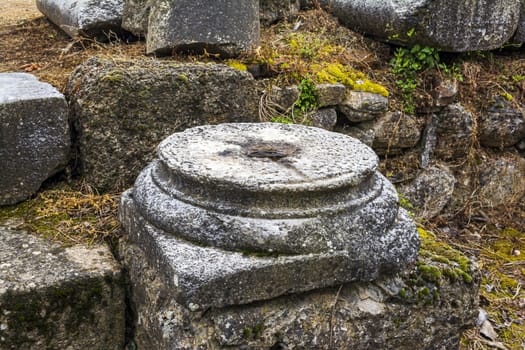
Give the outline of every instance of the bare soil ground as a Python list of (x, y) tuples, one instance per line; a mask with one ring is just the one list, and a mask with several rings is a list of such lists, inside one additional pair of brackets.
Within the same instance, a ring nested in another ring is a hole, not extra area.
[[(488, 311), (499, 338), (491, 340), (481, 336), (477, 329), (469, 330), (463, 340), (462, 349), (502, 349), (525, 350), (525, 203), (518, 203), (500, 208), (470, 207), (465, 210), (424, 223), (425, 227), (468, 255), (477, 257), (483, 276), (481, 292), (481, 307)], [(0, 72), (30, 72), (62, 90), (72, 70), (91, 56), (126, 57), (144, 57), (144, 42), (124, 43), (118, 40), (102, 43), (86, 39), (71, 39), (39, 13), (33, 0), (0, 0)], [(307, 50), (323, 47), (335, 52), (338, 45), (351, 46), (353, 51), (343, 53), (340, 58), (367, 74), (369, 78), (386, 86), (391, 93), (391, 100), (394, 107), (398, 102), (399, 94), (396, 90), (395, 79), (390, 72), (388, 63), (393, 51), (388, 45), (376, 43), (357, 34), (340, 28), (332, 18), (319, 12), (302, 14), (300, 33), (294, 39), (312, 43), (307, 49), (301, 48), (301, 57), (298, 61), (288, 57), (290, 50), (282, 34), (291, 26), (281, 25), (263, 31), (263, 45), (261, 54), (274, 73), (285, 73), (286, 79), (294, 76), (285, 67), (292, 67), (300, 72), (308, 69), (309, 57), (314, 54)], [(108, 234), (117, 236), (119, 223), (115, 220), (117, 194), (111, 196), (94, 194), (81, 182), (70, 179), (69, 184), (56, 185), (22, 206), (0, 210), (0, 223), (6, 216), (18, 214), (26, 218), (33, 213), (39, 219), (26, 222), (26, 227), (37, 231), (43, 226), (55, 225), (49, 237), (71, 243), (108, 238)], [(501, 52), (480, 52), (443, 58), (459, 63), (463, 79), (460, 90), (460, 101), (476, 115), (495, 95), (510, 94), (517, 105), (525, 106), (525, 51), (520, 49)], [(429, 94), (424, 85), (417, 93), (423, 101)], [(210, 60), (210, 57), (178, 57), (179, 60)], [(312, 32), (320, 35), (318, 41), (311, 39)], [(62, 213), (67, 213), (68, 220), (55, 221), (63, 217)]]

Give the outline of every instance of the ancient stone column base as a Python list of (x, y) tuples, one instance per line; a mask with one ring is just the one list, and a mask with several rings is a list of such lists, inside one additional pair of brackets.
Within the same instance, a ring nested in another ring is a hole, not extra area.
[[(136, 245), (126, 241), (121, 241), (120, 252), (131, 279), (132, 301), (137, 322), (134, 337), (138, 349), (173, 349), (184, 350), (207, 349), (351, 349), (355, 350), (384, 349), (458, 349), (460, 333), (477, 320), (479, 275), (472, 266), (470, 283), (462, 279), (452, 280), (445, 277), (438, 282), (427, 281), (417, 269), (381, 278), (373, 282), (355, 282), (308, 292), (282, 296), (274, 299), (244, 305), (193, 311), (177, 302), (173, 289), (161, 280), (156, 268), (149, 264), (143, 250)], [(419, 258), (417, 265), (441, 269), (445, 267), (428, 258)], [(280, 288), (277, 284), (267, 288)]]

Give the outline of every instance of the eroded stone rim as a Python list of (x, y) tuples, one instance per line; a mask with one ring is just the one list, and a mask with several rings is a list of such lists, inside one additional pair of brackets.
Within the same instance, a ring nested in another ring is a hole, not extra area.
[(195, 182), (227, 189), (262, 192), (283, 191), (304, 192), (357, 185), (377, 169), (378, 159), (372, 149), (358, 141), (345, 135), (333, 133), (321, 129), (303, 126), (272, 123), (229, 123), (217, 125), (196, 127), (170, 136), (158, 146), (158, 156), (176, 178), (191, 179)]

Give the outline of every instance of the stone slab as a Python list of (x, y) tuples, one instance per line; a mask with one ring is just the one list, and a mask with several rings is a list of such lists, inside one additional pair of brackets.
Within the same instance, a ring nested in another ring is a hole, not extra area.
[(24, 73), (0, 73), (0, 157), (1, 161), (0, 174), (0, 205), (13, 204), (28, 198), (38, 190), (42, 182), (62, 169), (68, 163), (70, 140), (67, 105), (64, 96), (49, 84), (38, 81), (35, 76)]
[[(461, 331), (474, 325), (478, 314), (478, 295), (480, 276), (472, 266), (472, 281), (453, 280), (443, 277), (433, 282), (425, 281), (416, 267), (406, 273), (392, 274), (373, 282), (356, 282), (310, 292), (283, 296), (267, 301), (222, 308), (211, 308), (205, 311), (193, 311), (175, 301), (173, 294), (176, 290), (159, 278), (157, 267), (149, 263), (141, 246), (122, 241), (120, 251), (131, 278), (132, 298), (137, 321), (134, 341), (139, 349), (180, 350), (228, 349), (343, 349), (363, 350), (376, 349), (422, 350), (458, 349)], [(419, 257), (417, 265), (445, 268), (430, 258)], [(273, 288), (279, 285), (273, 284), (266, 287)]]
[(180, 64), (151, 60), (108, 60), (100, 58), (92, 58), (76, 69), (71, 76), (66, 88), (66, 93), (69, 97), (77, 151), (75, 156), (79, 171), (91, 186), (102, 191), (120, 191), (132, 185), (140, 171), (154, 158), (156, 146), (165, 138), (173, 133), (193, 126), (226, 122), (252, 122), (258, 120), (258, 99), (256, 82), (249, 73), (230, 68), (225, 65), (209, 64)]
[(125, 317), (124, 288), (121, 270), (106, 246), (74, 246), (67, 248), (21, 231), (13, 230), (0, 226), (0, 313), (0, 349), (92, 349), (96, 350), (115, 349), (122, 349), (124, 341)]
[(216, 0), (212, 2), (205, 0), (156, 0), (151, 3), (146, 39), (147, 43), (146, 48), (147, 53), (154, 53), (162, 55), (171, 54), (173, 50), (187, 52), (218, 54), (222, 57), (232, 57), (254, 49), (259, 45), (259, 0)]
[(39, 11), (43, 13), (48, 19), (58, 26), (70, 36), (74, 38), (80, 36), (95, 37), (103, 39), (108, 39), (106, 35), (111, 31), (118, 33), (122, 31), (121, 26), (124, 0), (36, 0), (36, 4)]
[[(161, 230), (147, 222), (133, 203), (132, 195), (128, 190), (122, 197), (120, 208), (120, 219), (131, 241), (143, 247), (149, 262), (155, 266), (160, 276), (172, 289), (177, 301), (186, 307), (194, 310), (250, 303), (254, 301), (270, 299), (284, 294), (301, 292), (356, 280), (373, 280), (381, 274), (405, 268), (414, 262), (419, 242), (417, 236), (413, 235), (414, 227), (407, 213), (401, 209), (394, 225), (377, 240), (363, 237), (357, 233), (349, 236), (357, 238), (353, 249), (297, 255), (277, 255), (230, 251), (212, 247), (192, 244), (169, 233)], [(201, 230), (207, 230), (205, 225)]]
[(404, 0), (394, 1), (372, 0), (320, 0), (321, 4), (332, 12), (344, 25), (382, 40), (399, 43), (412, 46), (416, 44), (430, 46), (444, 51), (459, 52), (496, 49), (502, 46), (513, 36), (519, 21), (521, 4), (521, 0), (483, 0), (470, 2), (466, 1), (456, 1), (452, 3), (447, 0)]

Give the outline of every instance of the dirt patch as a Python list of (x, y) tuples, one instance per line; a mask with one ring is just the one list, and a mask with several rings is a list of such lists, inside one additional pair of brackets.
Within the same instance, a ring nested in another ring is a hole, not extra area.
[(21, 20), (25, 20), (30, 19), (36, 17), (42, 16), (42, 15), (37, 8), (34, 0), (2, 0), (0, 3), (0, 26), (15, 23)]

